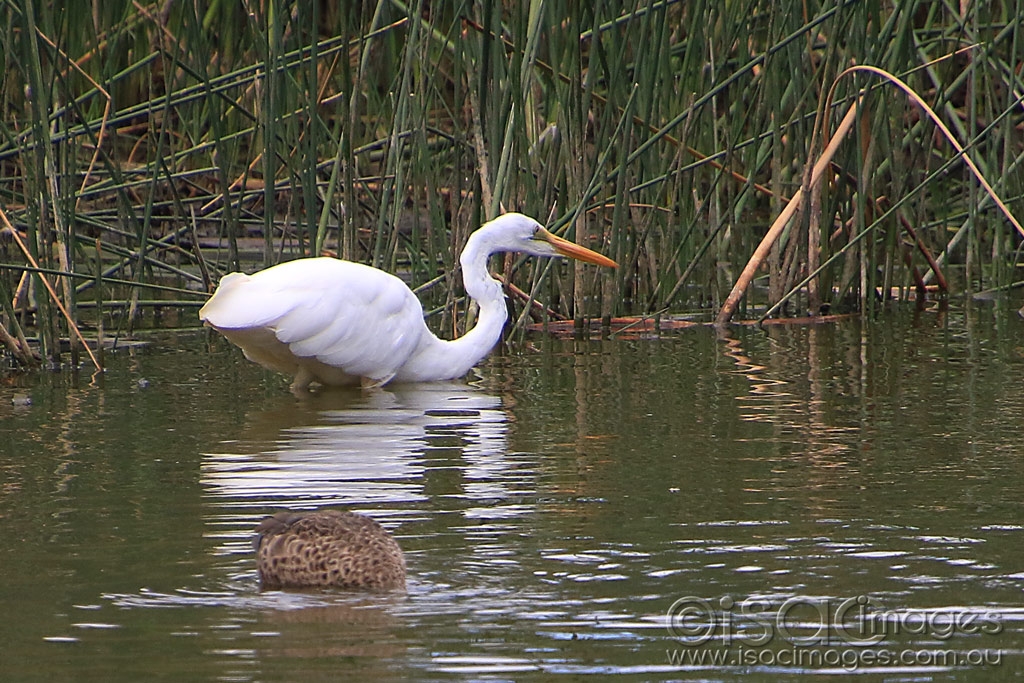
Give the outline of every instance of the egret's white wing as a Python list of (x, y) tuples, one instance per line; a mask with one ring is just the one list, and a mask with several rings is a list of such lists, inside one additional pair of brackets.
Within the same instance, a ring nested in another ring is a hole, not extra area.
[(389, 380), (416, 348), (426, 330), (419, 301), (399, 278), (374, 268), (333, 258), (312, 258), (288, 262), (252, 275), (230, 274), (223, 279), (217, 291), (200, 312), (200, 318), (221, 330), (268, 330), (298, 358), (312, 358), (354, 377), (365, 377), (380, 381)]

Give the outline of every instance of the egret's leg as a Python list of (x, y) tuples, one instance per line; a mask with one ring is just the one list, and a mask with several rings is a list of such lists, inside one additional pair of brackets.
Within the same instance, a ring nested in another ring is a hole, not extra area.
[(291, 385), (290, 389), (292, 393), (298, 395), (308, 393), (309, 385), (317, 378), (306, 368), (299, 365), (294, 379)]

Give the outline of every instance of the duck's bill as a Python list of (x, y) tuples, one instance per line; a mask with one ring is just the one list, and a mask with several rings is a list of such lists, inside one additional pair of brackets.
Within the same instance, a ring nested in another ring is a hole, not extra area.
[(575, 243), (564, 239), (542, 229), (538, 235), (551, 244), (558, 253), (563, 256), (594, 264), (613, 268), (617, 268), (618, 264), (613, 260), (597, 252), (591, 250)]

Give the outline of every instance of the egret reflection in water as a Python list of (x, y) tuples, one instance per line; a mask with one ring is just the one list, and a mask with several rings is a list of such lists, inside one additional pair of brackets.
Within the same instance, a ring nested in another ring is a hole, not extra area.
[[(489, 504), (506, 496), (514, 485), (506, 475), (508, 418), (499, 397), (465, 384), (435, 383), (358, 392), (325, 392), (304, 403), (289, 403), (289, 408), (250, 415), (239, 439), (222, 445), (231, 447), (204, 455), (200, 477), (207, 497), (215, 507), (207, 522), (218, 529), (210, 534), (223, 539), (216, 552), (228, 554), (251, 552), (252, 531), (261, 517), (272, 510), (338, 507), (364, 512), (391, 529), (401, 520), (414, 517), (432, 495), (460, 496), (469, 501), (463, 513), (470, 517), (507, 516), (515, 511)], [(431, 463), (442, 460), (447, 464), (438, 470), (459, 470), (460, 477), (444, 477), (428, 492), (427, 473)]]

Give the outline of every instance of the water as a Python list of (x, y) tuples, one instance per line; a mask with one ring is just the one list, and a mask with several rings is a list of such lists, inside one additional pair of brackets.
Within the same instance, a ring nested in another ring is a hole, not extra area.
[[(299, 401), (287, 392), (287, 379), (264, 373), (219, 339), (202, 333), (155, 337), (149, 345), (109, 356), (104, 378), (58, 373), (8, 378), (0, 392), (0, 608), (0, 663), (5, 681), (277, 680), (510, 680), (617, 676), (629, 680), (813, 680), (853, 672), (883, 681), (1007, 679), (1022, 668), (1024, 598), (1024, 324), (1013, 312), (988, 306), (964, 312), (889, 315), (870, 325), (857, 320), (806, 328), (733, 329), (727, 337), (701, 327), (650, 338), (580, 341), (530, 337), (518, 353), (492, 356), (472, 381), (370, 392), (328, 392)], [(252, 529), (268, 511), (331, 505), (367, 512), (393, 531), (407, 554), (410, 578), (407, 595), (260, 591), (252, 554)]]

